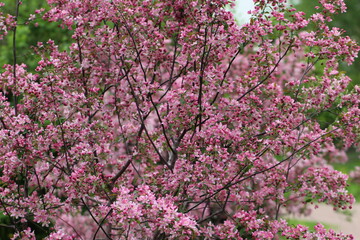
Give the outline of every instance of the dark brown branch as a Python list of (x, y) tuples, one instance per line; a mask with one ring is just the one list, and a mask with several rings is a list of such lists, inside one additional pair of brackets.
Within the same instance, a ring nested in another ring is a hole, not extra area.
[(269, 79), (269, 78), (279, 65), (282, 59), (286, 56), (288, 52), (291, 48), (292, 46), (292, 42), (291, 42), (285, 52), (282, 56), (281, 55), (278, 61), (277, 61), (275, 65), (269, 73), (258, 83), (254, 86), (252, 87), (248, 90), (236, 100), (239, 101), (245, 97), (247, 95), (253, 91), (261, 85), (266, 81)]
[(16, 23), (13, 29), (13, 68), (14, 84), (14, 88), (13, 97), (14, 103), (15, 115), (18, 115), (18, 109), (17, 104), (18, 106), (17, 89), (17, 75), (16, 71), (17, 67), (16, 68), (17, 62), (17, 58), (16, 43), (16, 39), (17, 23), (19, 12), (19, 8), (21, 3), (20, 0), (16, 0), (16, 4), (15, 17), (14, 19)]
[(132, 159), (129, 159), (121, 169), (111, 180), (111, 188), (115, 183), (118, 179), (119, 179), (129, 166), (131, 163)]
[(94, 235), (93, 240), (96, 240), (96, 237), (101, 228), (105, 221), (108, 216), (112, 213), (113, 209), (110, 209), (106, 215), (102, 220), (99, 225)]
[(0, 202), (2, 206), (3, 207), (5, 212), (6, 212), (6, 214), (9, 218), (12, 224), (17, 231), (19, 231), (19, 230), (15, 222), (11, 216), (5, 205), (5, 204), (0, 197)]
[[(199, 131), (201, 131), (202, 114), (203, 110), (202, 105), (203, 87), (204, 77), (205, 65), (205, 61), (207, 42), (207, 37), (208, 29), (206, 26), (205, 31), (204, 42), (203, 51), (201, 59), (199, 82), (199, 92), (198, 96), (199, 114), (199, 123), (200, 121), (199, 127)], [(211, 45), (210, 48), (208, 51), (207, 55), (208, 57), (211, 47)]]
[(151, 95), (149, 95), (150, 100), (154, 108), (156, 113), (162, 129), (162, 131), (168, 146), (174, 155), (175, 153), (176, 155), (176, 151), (173, 148), (168, 137), (166, 133), (166, 129), (165, 128), (161, 117), (157, 107), (153, 100)]
[[(244, 43), (241, 49), (240, 46), (238, 50), (230, 61), (228, 66), (224, 73), (223, 78), (220, 83), (220, 87), (222, 87), (227, 75), (230, 70), (233, 63), (236, 58), (244, 48), (247, 44), (248, 43)], [(216, 93), (214, 98), (211, 102), (210, 105), (213, 105), (217, 99), (220, 93), (218, 90), (217, 93)]]
[(167, 166), (170, 171), (173, 172), (172, 168), (171, 167), (168, 163), (163, 157), (157, 148), (155, 144), (151, 138), (149, 134), (145, 125), (144, 119), (143, 119), (137, 96), (136, 95), (133, 87), (128, 76), (126, 78), (128, 83), (130, 87), (131, 93), (134, 99), (137, 109), (138, 115), (142, 125), (144, 126), (144, 130), (147, 137), (154, 149), (159, 157), (160, 161)]
[(311, 141), (304, 145), (298, 149), (293, 151), (291, 155), (275, 164), (272, 166), (260, 171), (258, 171), (243, 178), (234, 182), (232, 182), (234, 178), (222, 187), (202, 200), (186, 211), (187, 212), (189, 212), (197, 207), (209, 199), (213, 197), (222, 191), (228, 189), (233, 186), (249, 179), (257, 175), (261, 174), (277, 167), (290, 159), (296, 154), (307, 148), (310, 145), (325, 136), (329, 134), (338, 130), (339, 130), (339, 127), (328, 132), (323, 134)]
[(62, 218), (57, 216), (57, 218), (58, 218), (62, 221), (67, 225), (72, 228), (77, 236), (82, 240), (84, 240), (81, 236), (77, 231), (75, 227), (70, 224), (66, 221), (62, 219)]
[(82, 197), (81, 200), (84, 206), (89, 213), (91, 217), (100, 228), (106, 236), (108, 239), (112, 240), (112, 239), (105, 230), (102, 226), (96, 219), (94, 215), (92, 213), (90, 209), (83, 199)]

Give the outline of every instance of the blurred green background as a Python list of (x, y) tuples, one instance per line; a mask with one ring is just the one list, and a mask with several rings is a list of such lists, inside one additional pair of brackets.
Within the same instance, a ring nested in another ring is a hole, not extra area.
[[(360, 44), (360, 0), (345, 0), (348, 8), (346, 13), (340, 14), (335, 16), (333, 21), (328, 24), (332, 27), (336, 27), (346, 30), (345, 34), (349, 36)], [(360, 58), (356, 58), (354, 63), (349, 66), (345, 63), (340, 63), (341, 70), (345, 71), (352, 81), (349, 88), (353, 88), (354, 85), (360, 85)], [(347, 174), (355, 168), (355, 167), (360, 165), (359, 158), (359, 153), (355, 151), (352, 147), (348, 152), (349, 161), (344, 164), (339, 163), (333, 164), (336, 169)], [(307, 0), (303, 0), (296, 4), (295, 3), (296, 8), (304, 12), (309, 16), (314, 13), (315, 6), (319, 5), (317, 1)], [(360, 202), (360, 186), (354, 183), (350, 183), (349, 190), (355, 197)], [(321, 122), (319, 123), (326, 122), (329, 117), (325, 115), (318, 119)]]
[[(40, 60), (33, 52), (32, 46), (36, 46), (37, 42), (45, 42), (50, 39), (54, 40), (58, 45), (59, 43), (60, 50), (65, 50), (69, 45), (71, 38), (71, 31), (64, 29), (58, 27), (59, 23), (50, 23), (42, 19), (37, 14), (35, 19), (28, 24), (29, 20), (30, 14), (35, 14), (35, 10), (43, 8), (47, 10), (48, 6), (46, 0), (38, 0), (28, 1), (24, 0), (19, 7), (18, 24), (16, 32), (16, 41), (17, 63), (25, 63), (28, 67), (28, 71), (34, 71), (38, 61)], [(13, 63), (13, 33), (11, 30), (6, 38), (0, 41), (0, 66)], [(0, 10), (4, 12), (4, 15), (9, 14), (15, 16), (16, 10), (16, 0), (2, 0), (6, 4)]]

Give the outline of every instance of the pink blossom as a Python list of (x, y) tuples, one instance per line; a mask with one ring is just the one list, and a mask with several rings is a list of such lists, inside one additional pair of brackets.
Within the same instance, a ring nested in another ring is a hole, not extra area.
[[(360, 148), (359, 87), (347, 88), (352, 80), (339, 70), (340, 62), (352, 63), (360, 48), (343, 30), (326, 26), (335, 14), (347, 10), (343, 0), (321, 0), (317, 12), (310, 17), (286, 4), (285, 0), (255, 0), (250, 22), (239, 27), (227, 9), (228, 0), (199, 1), (191, 0), (158, 1), (102, 0), (49, 0), (49, 10), (39, 9), (30, 17), (55, 22), (72, 33), (72, 41), (65, 52), (52, 40), (38, 44), (34, 49), (39, 60), (34, 72), (21, 63), (5, 65), (0, 74), (0, 181), (0, 209), (15, 229), (14, 239), (35, 239), (35, 234), (29, 223), (45, 226), (48, 232), (45, 239), (271, 239), (279, 238), (300, 239), (352, 239), (351, 235), (336, 233), (319, 225), (312, 229), (299, 225), (290, 225), (284, 217), (288, 214), (309, 214), (314, 204), (324, 203), (339, 209), (350, 209), (355, 199), (346, 189), (349, 176), (333, 169), (331, 162), (347, 162), (346, 152), (350, 147)], [(0, 10), (0, 39), (5, 38), (18, 24), (14, 16), (5, 16)], [(323, 123), (320, 117), (324, 113), (334, 114), (334, 121)], [(359, 172), (357, 168), (350, 176), (352, 181), (357, 181)]]

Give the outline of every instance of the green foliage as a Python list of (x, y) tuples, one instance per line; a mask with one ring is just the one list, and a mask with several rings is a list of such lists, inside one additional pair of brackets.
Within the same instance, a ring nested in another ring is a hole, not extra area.
[(11, 225), (9, 217), (0, 212), (0, 239), (10, 239), (10, 238), (14, 233), (13, 229), (9, 227), (5, 227)]
[[(45, 0), (38, 0), (36, 1), (24, 1), (19, 7), (18, 25), (16, 31), (16, 53), (17, 63), (24, 63), (29, 67), (29, 71), (33, 71), (37, 65), (37, 63), (40, 59), (38, 56), (34, 55), (32, 46), (36, 46), (37, 42), (45, 42), (51, 39), (60, 46), (60, 50), (65, 50), (69, 45), (71, 38), (71, 34), (69, 30), (58, 28), (58, 23), (51, 23), (41, 19), (37, 14), (35, 20), (30, 22), (28, 21), (30, 14), (34, 14), (35, 10), (43, 8), (46, 10), (49, 8)], [(1, 41), (0, 42), (0, 66), (7, 64), (13, 64), (13, 32), (9, 32), (8, 36)], [(5, 14), (15, 15), (16, 5), (16, 1), (12, 0), (4, 0), (5, 5), (2, 9)]]
[[(347, 8), (348, 8), (346, 14), (340, 14), (335, 16), (332, 22), (328, 23), (330, 27), (337, 27), (345, 30), (345, 35), (347, 35), (358, 42), (360, 41), (360, 25), (358, 24), (360, 21), (360, 1), (356, 0), (346, 0)], [(345, 63), (341, 63), (341, 70), (345, 71), (348, 76), (353, 80), (349, 87), (352, 88), (356, 85), (360, 85), (360, 70), (359, 66), (360, 64), (360, 60), (358, 57), (355, 62), (350, 66)], [(296, 5), (296, 8), (306, 13), (307, 18), (308, 17), (315, 13), (315, 6), (319, 5), (318, 1), (301, 0), (299, 4)]]
[[(349, 161), (344, 164), (345, 163), (334, 163), (333, 165), (335, 169), (342, 172), (346, 174), (348, 174), (355, 169), (355, 167), (359, 165), (359, 152), (356, 152), (355, 149), (352, 149), (347, 153)], [(359, 199), (360, 201), (360, 189), (359, 184), (352, 182), (351, 181), (348, 187), (348, 191), (352, 194), (353, 194), (358, 203)]]

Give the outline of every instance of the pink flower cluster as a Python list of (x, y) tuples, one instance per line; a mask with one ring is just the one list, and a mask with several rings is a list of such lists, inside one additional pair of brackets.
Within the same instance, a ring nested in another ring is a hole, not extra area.
[[(310, 209), (309, 203), (324, 203), (345, 210), (354, 203), (354, 197), (346, 191), (347, 176), (333, 169), (330, 162), (345, 161), (344, 152), (350, 147), (360, 147), (359, 87), (347, 88), (350, 80), (339, 68), (340, 60), (351, 64), (359, 51), (359, 46), (338, 28), (329, 28), (326, 24), (335, 13), (346, 10), (343, 0), (321, 0), (320, 11), (309, 17), (286, 4), (286, 0), (256, 0), (251, 21), (241, 27), (236, 24), (232, 15), (225, 7), (231, 2), (224, 0), (175, 0), (171, 1), (149, 0), (48, 0), (51, 9), (43, 14), (45, 20), (58, 22), (62, 27), (73, 31), (73, 42), (67, 51), (60, 51), (55, 42), (38, 43), (35, 50), (40, 59), (34, 73), (28, 72), (24, 64), (5, 65), (0, 77), (0, 206), (14, 231), (13, 239), (35, 239), (34, 225), (39, 226), (48, 239), (277, 239), (353, 239), (318, 225), (313, 229), (288, 224), (284, 217), (287, 213), (306, 214)], [(0, 12), (0, 39), (17, 24), (11, 16), (4, 17)], [(335, 114), (333, 122), (323, 123), (318, 116), (325, 112)]]

